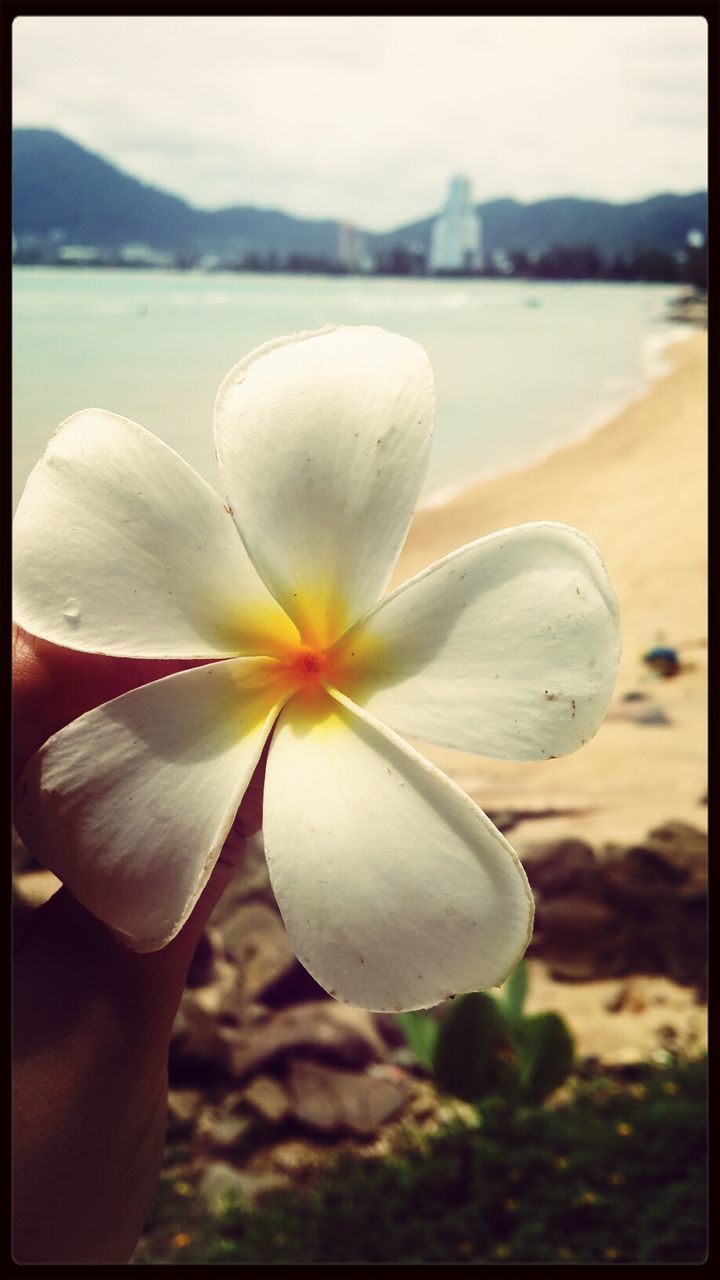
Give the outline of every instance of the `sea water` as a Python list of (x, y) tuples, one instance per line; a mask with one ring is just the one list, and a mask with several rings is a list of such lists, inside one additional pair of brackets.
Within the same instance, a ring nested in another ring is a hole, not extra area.
[(663, 371), (662, 347), (685, 332), (665, 320), (666, 307), (680, 291), (676, 286), (534, 282), (510, 280), (408, 279), (24, 267), (14, 269), (13, 479), (15, 502), (52, 432), (71, 412), (99, 406), (140, 423), (166, 441), (217, 489), (218, 483), (212, 437), (213, 404), (219, 384), (231, 365), (268, 339), (332, 323), (377, 325), (412, 337), (426, 348), (436, 376), (438, 411), (434, 450), (422, 501), (431, 502), (478, 479), (530, 463), (600, 424), (637, 396)]

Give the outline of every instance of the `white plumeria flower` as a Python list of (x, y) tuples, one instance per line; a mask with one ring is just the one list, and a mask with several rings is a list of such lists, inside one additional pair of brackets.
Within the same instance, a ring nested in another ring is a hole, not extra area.
[(580, 532), (555, 523), (529, 524), (482, 538), (443, 558), (382, 600), (426, 473), (434, 418), (433, 375), (422, 347), (378, 328), (330, 327), (265, 344), (232, 369), (217, 394), (214, 435), (227, 504), (172, 450), (142, 427), (99, 409), (77, 413), (60, 426), (28, 481), (15, 521), (15, 617), (28, 632), (71, 649), (124, 657), (215, 660), (133, 690), (82, 716), (47, 741), (24, 771), (16, 822), (25, 841), (87, 907), (140, 952), (161, 948), (177, 933), (203, 891), (270, 734), (264, 792), (264, 842), (274, 892), (297, 957), (331, 995), (373, 1010), (401, 1010), (430, 1006), (454, 994), (502, 984), (530, 941), (534, 905), (525, 874), (510, 844), (471, 799), (399, 735), (514, 760), (538, 760), (574, 751), (598, 729), (612, 695), (619, 654), (616, 599), (598, 552)]

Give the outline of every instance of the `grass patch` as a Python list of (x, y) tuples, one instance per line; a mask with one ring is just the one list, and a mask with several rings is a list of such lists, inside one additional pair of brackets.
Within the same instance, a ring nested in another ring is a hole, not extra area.
[(188, 1220), (188, 1188), (174, 1200), (168, 1185), (163, 1190), (161, 1215), (171, 1240), (174, 1223), (177, 1243), (162, 1257), (144, 1252), (145, 1262), (272, 1263), (580, 1263), (700, 1263), (706, 1254), (707, 1190), (706, 1180), (707, 1104), (706, 1061), (643, 1068), (630, 1086), (605, 1077), (574, 1082), (570, 1101), (558, 1108), (529, 1107), (513, 1112), (496, 1100), (481, 1105), (479, 1128), (454, 1127), (412, 1144), (398, 1156), (381, 1160), (342, 1159), (312, 1187), (275, 1194), (254, 1212), (231, 1209), (214, 1220)]

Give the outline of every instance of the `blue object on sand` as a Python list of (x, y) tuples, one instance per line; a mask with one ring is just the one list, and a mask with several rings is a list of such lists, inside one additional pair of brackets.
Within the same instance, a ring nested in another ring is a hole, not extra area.
[(671, 676), (677, 674), (680, 668), (679, 658), (676, 650), (666, 646), (655, 646), (643, 655), (643, 661), (662, 676)]

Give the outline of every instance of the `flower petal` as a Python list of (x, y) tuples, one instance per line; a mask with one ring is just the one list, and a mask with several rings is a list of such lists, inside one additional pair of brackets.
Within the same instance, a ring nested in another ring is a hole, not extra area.
[(541, 522), (501, 531), (459, 549), (401, 586), (356, 626), (341, 644), (373, 659), (350, 690), (353, 698), (403, 735), (503, 759), (528, 760), (553, 757), (575, 751), (598, 730), (612, 697), (620, 653), (617, 601), (599, 553), (589, 540), (571, 527)]
[(264, 345), (231, 370), (220, 388), (216, 406), (216, 446), (226, 493), (249, 554), (268, 587), (310, 643), (329, 644), (378, 598), (387, 582), (405, 535), (427, 468), (434, 416), (433, 375), (425, 351), (413, 341), (373, 328), (330, 327), (316, 332), (299, 334)]
[(401, 1010), (430, 1006), (457, 993), (501, 984), (519, 960), (529, 942), (533, 907), (526, 877), (510, 845), (469, 797), (401, 739), (343, 698), (326, 696), (325, 717), (296, 698), (282, 712), (268, 755), (264, 804), (264, 838), (272, 885), (293, 946), (301, 962), (332, 995), (373, 1010)]
[(14, 527), (14, 617), (27, 630), (52, 642), (83, 651), (144, 658), (197, 658), (273, 652), (271, 647), (258, 648), (259, 638), (269, 633), (291, 640), (296, 630), (271, 597), (250, 563), (232, 521), (220, 498), (173, 450), (137, 424), (101, 410), (90, 409), (73, 415), (57, 430), (28, 481), (16, 515)]
[(123, 935), (136, 951), (159, 949), (178, 933), (211, 873), (286, 693), (277, 679), (279, 664), (272, 659), (238, 658), (188, 670), (134, 690), (82, 716), (46, 742), (27, 767), (19, 784), (16, 823), (23, 840), (42, 862), (57, 874), (85, 907)]

